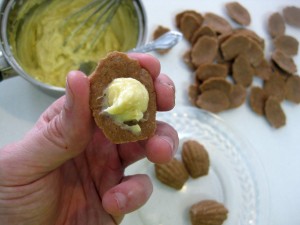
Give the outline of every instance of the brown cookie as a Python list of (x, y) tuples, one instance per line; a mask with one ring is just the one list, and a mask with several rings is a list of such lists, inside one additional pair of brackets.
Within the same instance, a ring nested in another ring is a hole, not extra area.
[(197, 41), (193, 46), (191, 50), (191, 56), (192, 64), (196, 67), (200, 66), (202, 64), (212, 63), (215, 59), (217, 55), (218, 49), (218, 43), (217, 38), (208, 36), (202, 36), (202, 37), (197, 40)]
[(203, 81), (207, 79), (209, 79), (213, 77), (219, 77), (226, 78), (228, 73), (228, 69), (226, 65), (222, 64), (216, 64), (210, 63), (208, 64), (201, 64), (197, 69), (195, 72), (195, 74), (199, 80)]
[(268, 31), (272, 38), (278, 37), (279, 36), (284, 35), (286, 29), (284, 20), (280, 13), (276, 12), (272, 14), (271, 14), (268, 20)]
[(224, 18), (216, 14), (210, 12), (206, 12), (204, 16), (204, 23), (211, 28), (218, 34), (220, 34), (227, 33), (232, 31), (232, 27), (228, 21)]
[(228, 96), (231, 91), (232, 87), (231, 83), (226, 80), (226, 79), (218, 77), (213, 77), (211, 78), (206, 80), (200, 85), (200, 89), (203, 94), (205, 91), (214, 90), (219, 90), (223, 92)]
[(247, 94), (246, 88), (243, 85), (239, 84), (234, 84), (236, 85), (232, 85), (231, 91), (229, 95), (230, 106), (229, 107), (230, 109), (239, 107), (240, 106), (245, 102)]
[(279, 68), (286, 72), (290, 74), (293, 74), (297, 72), (297, 67), (295, 63), (293, 58), (289, 56), (286, 55), (280, 51), (276, 50), (277, 51), (273, 52), (271, 57), (272, 59)]
[(191, 43), (194, 44), (197, 40), (203, 36), (207, 36), (216, 37), (216, 34), (214, 30), (208, 26), (204, 25), (205, 26), (200, 26), (194, 31), (192, 36), (191, 39)]
[(188, 172), (192, 178), (197, 178), (208, 174), (209, 170), (209, 164), (210, 164), (209, 160), (209, 156), (207, 151), (203, 145), (198, 142), (194, 140), (188, 140), (183, 143), (182, 152), (182, 159), (185, 166)]
[(224, 110), (228, 109), (228, 108), (230, 105), (229, 96), (228, 98), (227, 94), (220, 90), (216, 89), (212, 89), (212, 90), (205, 91), (205, 92), (198, 96), (196, 103), (196, 104), (198, 107), (203, 109), (214, 113), (218, 113)]
[(280, 102), (284, 100), (285, 99), (286, 89), (285, 81), (283, 77), (275, 74), (271, 76), (269, 80), (264, 81), (263, 88), (267, 95), (276, 97)]
[(242, 35), (249, 38), (250, 39), (256, 43), (262, 48), (260, 49), (264, 49), (265, 47), (265, 40), (261, 37), (254, 31), (249, 29), (242, 28), (238, 28), (234, 30), (233, 35)]
[(300, 104), (300, 77), (297, 75), (293, 75), (288, 78), (286, 82), (286, 94), (285, 98), (290, 101), (295, 103)]
[(280, 104), (280, 101), (275, 97), (271, 96), (266, 100), (265, 107), (265, 112), (266, 118), (272, 127), (277, 128), (279, 128), (285, 125), (286, 123), (286, 116)]
[[(103, 132), (108, 139), (114, 143), (120, 143), (131, 142), (146, 139), (152, 136), (156, 129), (156, 95), (152, 78), (148, 71), (142, 68), (137, 60), (131, 59), (124, 53), (116, 52), (112, 52), (105, 58), (100, 61), (95, 71), (90, 76), (90, 107), (97, 126), (102, 129)], [(149, 98), (148, 107), (141, 121), (128, 121), (128, 124), (121, 124), (116, 122), (108, 113), (104, 112), (106, 106), (105, 91), (111, 82), (117, 78), (132, 78), (137, 80), (143, 84), (149, 93)], [(132, 122), (140, 126), (142, 132), (134, 133), (130, 130), (126, 126), (131, 126)]]
[(285, 54), (291, 56), (297, 55), (298, 53), (299, 43), (297, 39), (291, 36), (287, 35), (282, 35), (278, 37), (277, 36), (274, 40), (274, 43), (275, 49), (280, 51)]
[(265, 103), (268, 97), (268, 96), (264, 89), (263, 89), (259, 87), (254, 86), (251, 88), (250, 97), (250, 106), (253, 111), (259, 115), (264, 115), (265, 113), (264, 109), (265, 107)]
[(271, 66), (269, 62), (265, 59), (263, 59), (259, 65), (254, 67), (254, 73), (255, 75), (263, 80), (267, 80), (270, 79), (270, 78), (273, 73), (272, 67)]
[[(170, 31), (170, 29), (166, 27), (159, 25), (155, 30), (153, 34), (153, 40), (155, 40), (162, 36), (164, 34)], [(169, 49), (157, 49), (156, 52), (160, 54), (165, 54), (170, 51), (170, 47)]]
[(175, 189), (180, 190), (188, 179), (189, 175), (187, 171), (182, 162), (175, 158), (174, 157), (171, 161), (165, 164), (155, 164), (155, 173), (158, 180), (164, 184), (170, 187)]
[(189, 211), (191, 223), (193, 225), (221, 225), (227, 219), (228, 213), (228, 209), (221, 203), (214, 200), (203, 200), (192, 205)]
[(232, 60), (238, 56), (240, 54), (244, 52), (250, 48), (251, 44), (249, 40), (251, 40), (249, 38), (243, 35), (231, 35), (224, 41), (222, 42), (221, 47), (221, 51), (223, 56), (225, 60)]
[(300, 26), (300, 8), (295, 6), (288, 6), (283, 9), (283, 16), (287, 24), (294, 26), (299, 28)]
[(187, 40), (191, 41), (192, 36), (195, 30), (202, 25), (203, 19), (203, 18), (201, 14), (194, 11), (186, 11), (182, 14), (179, 14), (177, 18), (179, 20), (179, 24), (178, 26), (183, 35)]
[(241, 25), (247, 26), (250, 25), (251, 21), (251, 17), (250, 14), (246, 8), (239, 3), (237, 2), (228, 2), (230, 3), (226, 3), (225, 6), (227, 10), (228, 15), (236, 22)]
[(244, 86), (244, 87), (248, 87), (252, 84), (254, 71), (253, 70), (247, 57), (243, 54), (240, 54), (235, 60), (233, 64), (233, 78), (237, 84), (240, 84)]

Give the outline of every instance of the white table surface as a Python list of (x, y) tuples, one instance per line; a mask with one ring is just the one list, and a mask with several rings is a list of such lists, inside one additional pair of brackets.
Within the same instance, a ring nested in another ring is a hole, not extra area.
[[(284, 224), (295, 225), (300, 224), (300, 188), (300, 148), (299, 144), (300, 118), (300, 105), (284, 102), (282, 106), (287, 116), (287, 125), (277, 130), (270, 127), (265, 119), (253, 113), (247, 103), (237, 109), (218, 114), (225, 122), (252, 144), (263, 165), (270, 192), (270, 225), (280, 225)], [(39, 116), (55, 99), (45, 94), (20, 77), (16, 77), (0, 83), (0, 147), (15, 140), (22, 138), (25, 132), (30, 129)], [(174, 20), (175, 14), (186, 9), (192, 9), (202, 12), (214, 12), (220, 15), (225, 15), (224, 4), (227, 1), (217, 0), (210, 1), (196, 0), (175, 1), (171, 0), (145, 0), (144, 4), (148, 15), (148, 37), (159, 24), (175, 29)], [(163, 72), (171, 76), (176, 85), (176, 105), (190, 105), (187, 96), (187, 90), (193, 76), (182, 61), (181, 57), (189, 47), (184, 40), (168, 54), (164, 56), (159, 56)], [(276, 11), (280, 11), (284, 6), (293, 5), (300, 7), (300, 0), (294, 0), (250, 1), (242, 0), (240, 2), (250, 11), (252, 18), (250, 28), (266, 39), (267, 48), (266, 55), (271, 48), (269, 36), (266, 32), (266, 22), (269, 15)], [(287, 26), (286, 34), (292, 35), (300, 40), (300, 30)], [(125, 219), (123, 224), (132, 224), (132, 214)], [(295, 61), (300, 71), (300, 57), (296, 56)]]

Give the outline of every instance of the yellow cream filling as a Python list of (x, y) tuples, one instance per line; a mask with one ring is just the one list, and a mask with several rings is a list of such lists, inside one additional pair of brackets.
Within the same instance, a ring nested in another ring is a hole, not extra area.
[(107, 113), (114, 119), (117, 124), (119, 124), (126, 129), (128, 129), (135, 134), (139, 134), (141, 132), (141, 128), (138, 124), (130, 125), (130, 123), (136, 123), (142, 120), (146, 111), (148, 107), (149, 98), (149, 94), (147, 90), (143, 84), (139, 81), (135, 79), (131, 78), (115, 78), (109, 85), (105, 91), (106, 107), (103, 111)]
[[(82, 8), (94, 0), (31, 0), (29, 1), (22, 1), (22, 5), (16, 4), (10, 15), (9, 40), (14, 56), (25, 71), (37, 80), (55, 86), (64, 87), (65, 83), (66, 75), (69, 71), (78, 69), (82, 63), (91, 61), (96, 63), (109, 52), (114, 51), (126, 51), (136, 46), (138, 38), (138, 21), (136, 13), (134, 9), (133, 1), (129, 0), (123, 0), (111, 22), (94, 44), (94, 38), (98, 36), (99, 26), (92, 28), (93, 32), (89, 33), (89, 28), (95, 24), (100, 15), (97, 14), (93, 17), (72, 37), (72, 33), (77, 29), (78, 25), (86, 19), (93, 13), (94, 7), (89, 11), (82, 10), (79, 16), (72, 17), (69, 21), (66, 19)], [(79, 49), (75, 51), (79, 45)]]

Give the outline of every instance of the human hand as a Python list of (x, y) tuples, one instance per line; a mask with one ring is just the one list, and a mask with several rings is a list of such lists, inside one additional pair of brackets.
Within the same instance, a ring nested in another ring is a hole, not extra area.
[[(54, 102), (41, 116), (35, 125), (25, 136), (22, 140), (4, 147), (0, 152), (0, 225), (107, 225), (118, 224), (126, 213), (132, 212), (142, 206), (150, 196), (152, 191), (152, 184), (148, 177), (140, 174), (129, 176), (124, 176), (124, 171), (127, 166), (145, 157), (156, 163), (168, 162), (173, 156), (178, 144), (177, 132), (168, 124), (161, 122), (157, 122), (157, 129), (155, 135), (147, 140), (119, 145), (115, 145), (108, 141), (95, 124), (89, 108), (89, 79), (79, 71), (72, 71), (67, 78), (66, 95)], [(157, 106), (159, 111), (166, 111), (174, 108), (175, 95), (174, 84), (166, 75), (160, 74), (160, 65), (158, 61), (149, 55), (141, 54), (130, 54), (130, 57), (138, 60), (142, 67), (146, 68), (152, 76), (157, 94)]]

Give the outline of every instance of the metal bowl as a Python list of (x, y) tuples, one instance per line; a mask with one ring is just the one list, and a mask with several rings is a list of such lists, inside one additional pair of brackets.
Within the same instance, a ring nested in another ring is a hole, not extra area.
[[(59, 97), (65, 93), (65, 88), (50, 85), (39, 81), (35, 79), (24, 71), (22, 67), (18, 62), (14, 56), (10, 45), (8, 36), (9, 20), (9, 15), (17, 1), (18, 0), (0, 0), (0, 7), (1, 11), (0, 20), (0, 28), (1, 32), (0, 39), (0, 81), (13, 76), (19, 75), (28, 81), (36, 87), (48, 94), (55, 97)], [(146, 13), (142, 1), (138, 0), (133, 0), (135, 9), (137, 13), (139, 24), (139, 33), (138, 40), (135, 47), (138, 47), (144, 44), (146, 39), (147, 29), (147, 22)]]

